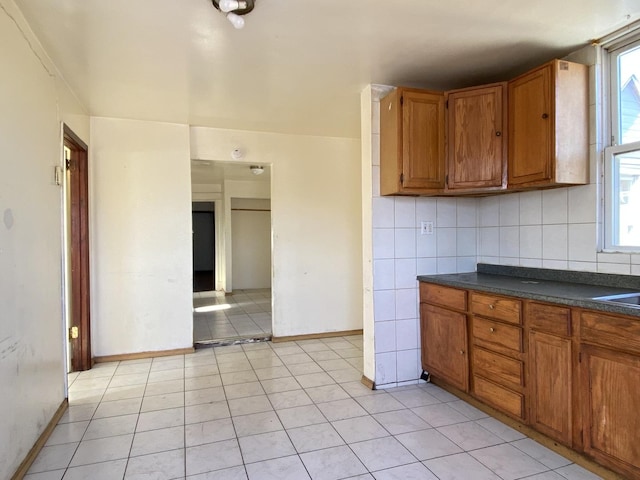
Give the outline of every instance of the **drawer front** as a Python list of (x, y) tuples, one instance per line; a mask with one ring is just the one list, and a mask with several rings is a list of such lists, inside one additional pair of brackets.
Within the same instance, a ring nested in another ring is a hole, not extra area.
[(473, 372), (481, 375), (485, 377), (494, 379), (499, 383), (520, 387), (524, 386), (523, 362), (490, 351), (480, 347), (474, 347), (472, 351), (472, 360)]
[(548, 333), (564, 336), (571, 336), (571, 317), (569, 308), (531, 302), (527, 305), (526, 314), (527, 323), (530, 328)]
[(421, 282), (420, 285), (420, 303), (430, 303), (459, 310), (466, 310), (467, 306), (467, 302), (466, 291), (454, 288)]
[(510, 323), (517, 324), (521, 324), (521, 301), (514, 299), (482, 294), (473, 292), (471, 296), (471, 309), (472, 313), (504, 321)]
[(640, 354), (640, 318), (629, 318), (614, 316), (593, 312), (582, 312), (580, 330), (581, 339), (601, 345)]
[(473, 338), (512, 350), (516, 352), (522, 352), (522, 329), (518, 327), (478, 317), (473, 317), (473, 326), (472, 328)]
[(474, 375), (473, 379), (474, 383), (474, 393), (476, 397), (504, 412), (520, 418), (524, 420), (524, 396), (487, 380), (482, 377)]

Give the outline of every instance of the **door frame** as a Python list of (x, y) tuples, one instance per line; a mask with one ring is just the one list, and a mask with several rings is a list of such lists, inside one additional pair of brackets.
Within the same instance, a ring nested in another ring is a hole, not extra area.
[[(65, 178), (67, 182), (68, 192), (65, 196), (66, 211), (68, 212), (68, 233), (66, 247), (69, 254), (69, 267), (67, 271), (69, 288), (68, 299), (69, 303), (68, 338), (71, 356), (70, 371), (83, 371), (92, 368), (90, 308), (89, 218), (88, 159), (88, 147), (67, 125), (63, 123), (63, 143), (71, 152), (69, 159), (64, 154), (66, 173)], [(78, 338), (71, 338), (71, 330), (74, 326), (78, 328)]]

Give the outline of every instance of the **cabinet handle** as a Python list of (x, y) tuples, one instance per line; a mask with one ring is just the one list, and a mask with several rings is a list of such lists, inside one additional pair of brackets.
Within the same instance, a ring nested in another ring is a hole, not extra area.
[(489, 330), (491, 333), (495, 332), (495, 329), (492, 327), (490, 327)]
[(392, 109), (392, 103), (390, 103), (388, 107), (388, 110), (391, 111)]
[(495, 309), (495, 305), (494, 304), (490, 304), (489, 307), (492, 311), (493, 310)]
[(546, 119), (550, 116), (546, 113), (543, 113), (542, 115), (542, 119)]
[(501, 132), (499, 131), (497, 131), (495, 135), (498, 137), (502, 136), (501, 135)]

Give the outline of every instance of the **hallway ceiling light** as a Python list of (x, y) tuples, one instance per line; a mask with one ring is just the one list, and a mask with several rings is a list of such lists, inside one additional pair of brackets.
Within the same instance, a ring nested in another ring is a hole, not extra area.
[(251, 165), (250, 168), (251, 172), (255, 175), (261, 175), (264, 171), (264, 167), (262, 166)]
[(224, 13), (226, 17), (236, 29), (240, 29), (244, 27), (245, 22), (242, 16), (251, 12), (254, 8), (255, 0), (212, 0), (214, 7)]

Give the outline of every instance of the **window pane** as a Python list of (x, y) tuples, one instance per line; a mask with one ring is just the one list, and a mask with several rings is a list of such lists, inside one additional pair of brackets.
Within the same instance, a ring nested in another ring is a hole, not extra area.
[(625, 144), (633, 142), (640, 141), (640, 45), (618, 56), (619, 86), (619, 131), (620, 144)]
[(640, 151), (614, 155), (613, 171), (614, 193), (614, 209), (618, 210), (618, 219), (614, 232), (614, 244), (621, 246), (640, 246)]

